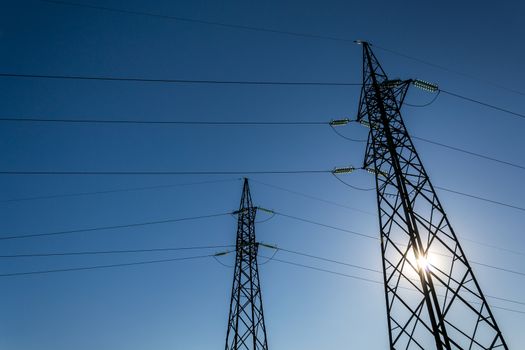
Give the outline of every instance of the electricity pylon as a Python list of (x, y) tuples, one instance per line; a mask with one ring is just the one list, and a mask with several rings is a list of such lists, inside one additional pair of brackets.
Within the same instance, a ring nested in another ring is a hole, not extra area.
[(389, 80), (367, 42), (359, 42), (363, 47), (363, 80), (358, 115), (358, 120), (370, 127), (364, 163), (364, 167), (374, 172), (377, 192), (383, 272), (389, 333), (390, 349), (508, 349), (500, 330), (437, 196), (404, 124), (400, 110), (409, 87), (411, 83), (430, 90), (437, 90), (437, 86), (417, 80)]
[(232, 290), (225, 350), (267, 350), (268, 348), (262, 301), (257, 259), (258, 246), (255, 235), (255, 220), (257, 208), (253, 206), (247, 178), (245, 178), (243, 188), (242, 196), (239, 209), (236, 213), (238, 217), (238, 225), (236, 243), (236, 255), (234, 275)]

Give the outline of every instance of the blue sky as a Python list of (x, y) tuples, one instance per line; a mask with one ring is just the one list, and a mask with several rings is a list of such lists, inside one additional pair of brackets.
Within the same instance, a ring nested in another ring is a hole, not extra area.
[[(361, 47), (348, 43), (172, 21), (27, 0), (0, 2), (0, 71), (12, 73), (135, 76), (155, 78), (361, 82)], [(523, 96), (481, 81), (491, 81), (519, 91), (525, 78), (522, 20), (525, 8), (518, 0), (495, 4), (472, 2), (432, 2), (267, 1), (263, 3), (239, 1), (89, 1), (93, 4), (207, 20), (363, 40), (477, 77), (472, 79), (425, 65), (378, 49), (374, 51), (391, 78), (419, 78), (438, 83), (442, 88), (520, 112), (525, 111)], [(13, 350), (112, 349), (221, 349), (224, 345), (233, 270), (208, 259), (102, 270), (0, 278), (0, 347)], [(266, 170), (325, 169), (362, 162), (365, 145), (340, 138), (327, 127), (309, 126), (271, 127), (212, 127), (81, 125), (2, 123), (0, 127), (0, 170), (174, 170)], [(322, 121), (356, 115), (359, 87), (219, 86), (0, 78), (1, 117), (142, 119), (147, 120), (235, 120)], [(6, 199), (222, 180), (226, 181), (150, 190), (0, 203), (0, 236), (46, 232), (212, 214), (236, 210), (243, 185), (238, 176), (1, 176), (1, 201)], [(382, 286), (271, 261), (260, 268), (270, 349), (386, 349), (388, 341)], [(257, 205), (366, 234), (378, 235), (375, 193), (351, 190), (327, 174), (309, 175), (252, 175), (252, 196)], [(441, 94), (435, 103), (425, 108), (404, 107), (403, 116), (412, 134), (525, 165), (523, 150), (524, 120)], [(63, 251), (101, 250), (234, 244), (236, 221), (227, 216), (205, 220), (1, 242), (0, 254)], [(523, 171), (414, 141), (433, 184), (523, 206)], [(277, 216), (257, 226), (258, 240), (288, 248), (374, 268), (381, 268), (379, 242)], [(457, 233), (462, 237), (523, 252), (522, 212), (440, 191), (439, 196)], [(154, 253), (113, 256), (0, 259), (0, 273), (150, 260), (213, 253), (220, 250)], [(473, 269), (486, 295), (523, 301), (524, 277), (476, 265)], [(468, 259), (524, 272), (524, 256), (462, 241)], [(492, 310), (511, 349), (525, 346), (525, 314), (498, 309)], [(379, 275), (278, 252), (278, 258), (380, 281)], [(264, 185), (260, 181), (361, 209), (356, 211), (296, 196)], [(366, 172), (345, 176), (347, 182), (367, 188), (374, 181)], [(434, 96), (411, 89), (406, 102), (422, 104)], [(340, 130), (347, 136), (364, 138), (368, 129), (353, 125)], [(525, 306), (488, 298), (491, 305), (525, 312)], [(232, 263), (233, 255), (221, 259), (227, 265)]]

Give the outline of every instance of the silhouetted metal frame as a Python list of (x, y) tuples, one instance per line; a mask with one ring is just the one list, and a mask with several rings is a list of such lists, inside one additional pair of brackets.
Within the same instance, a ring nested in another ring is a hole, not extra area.
[(238, 217), (238, 226), (236, 240), (236, 256), (229, 314), (225, 350), (268, 350), (267, 337), (263, 309), (257, 258), (258, 246), (255, 235), (255, 220), (257, 208), (253, 206), (249, 188), (248, 179), (244, 179), (243, 190), (239, 209), (236, 213)]
[[(444, 211), (407, 131), (400, 110), (411, 81), (389, 80), (367, 42), (363, 42), (363, 82), (357, 120), (366, 120), (370, 127), (364, 163), (364, 167), (375, 169), (375, 176), (380, 230), (382, 261), (390, 345), (390, 349), (508, 349), (500, 330)], [(430, 260), (434, 252), (440, 258), (436, 264)], [(422, 266), (422, 257), (428, 261), (428, 265)]]

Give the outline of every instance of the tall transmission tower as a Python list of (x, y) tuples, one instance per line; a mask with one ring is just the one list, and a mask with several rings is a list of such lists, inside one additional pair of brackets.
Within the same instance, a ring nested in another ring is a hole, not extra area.
[(427, 89), (436, 90), (436, 86), (417, 80), (389, 80), (368, 43), (359, 41), (363, 48), (363, 80), (358, 115), (358, 120), (370, 127), (364, 163), (364, 167), (375, 173), (380, 230), (382, 261), (389, 333), (390, 349), (508, 349), (500, 330), (439, 200), (405, 126), (400, 110), (409, 87), (413, 83)]
[(236, 255), (234, 275), (232, 290), (225, 350), (268, 350), (266, 330), (264, 318), (257, 258), (258, 246), (255, 235), (255, 219), (258, 208), (253, 206), (248, 181), (245, 177), (239, 210), (236, 212), (238, 216), (238, 225), (236, 243)]

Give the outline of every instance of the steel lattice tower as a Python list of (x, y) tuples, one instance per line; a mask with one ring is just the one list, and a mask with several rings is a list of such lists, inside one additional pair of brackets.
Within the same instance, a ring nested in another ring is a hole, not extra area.
[(385, 292), (389, 333), (390, 349), (508, 349), (493, 315), (454, 232), (443, 209), (404, 124), (400, 110), (409, 87), (413, 81), (389, 80), (367, 42), (357, 42), (363, 45), (363, 80), (358, 115), (358, 120), (370, 127), (364, 163), (364, 167), (375, 172)]
[(237, 212), (238, 218), (238, 225), (236, 243), (236, 256), (227, 334), (225, 350), (267, 350), (268, 348), (262, 301), (257, 259), (258, 245), (255, 236), (255, 220), (257, 208), (253, 206), (247, 178), (245, 178), (240, 206)]

